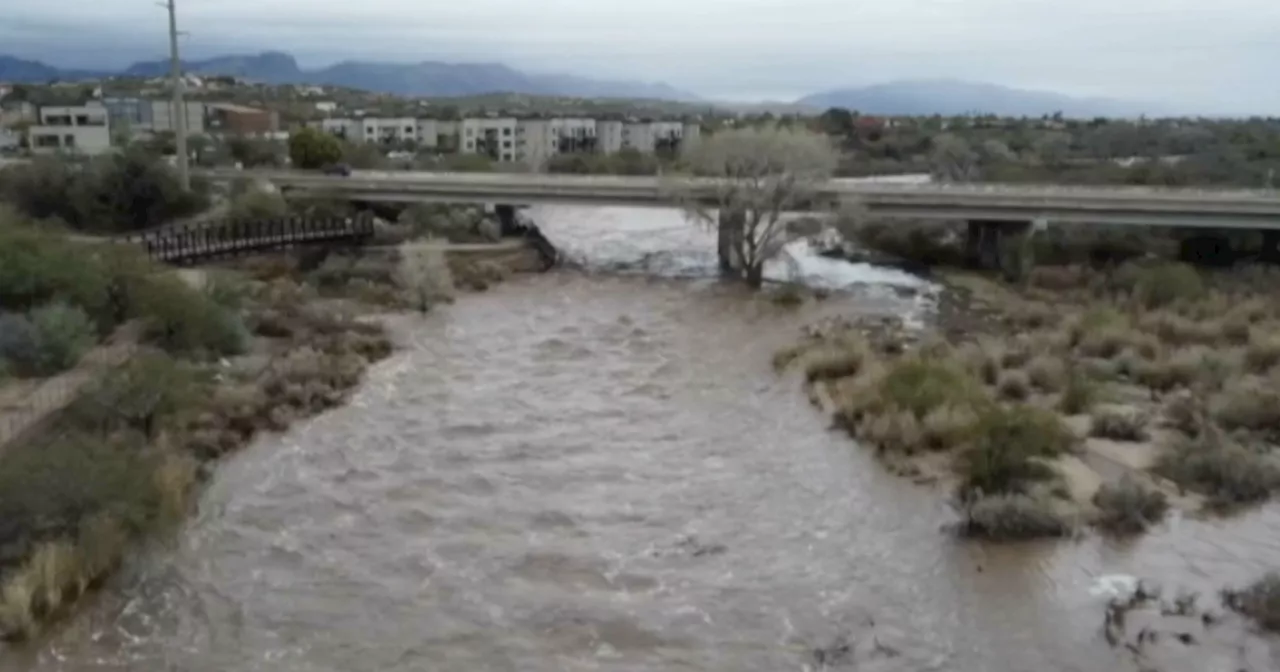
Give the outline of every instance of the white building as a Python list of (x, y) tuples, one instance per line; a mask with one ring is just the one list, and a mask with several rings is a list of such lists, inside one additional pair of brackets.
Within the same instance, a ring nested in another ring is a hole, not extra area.
[(598, 149), (597, 132), (597, 121), (589, 118), (522, 119), (517, 125), (517, 160), (539, 168), (553, 156), (564, 153), (594, 153)]
[(328, 118), (320, 121), (319, 124), (320, 129), (335, 136), (355, 142), (363, 142), (363, 127), (360, 120), (341, 118)]
[(101, 104), (80, 106), (52, 106), (40, 108), (38, 118), (39, 123), (28, 128), (29, 147), (33, 154), (75, 153), (89, 155), (100, 154), (111, 150), (111, 137), (108, 112)]
[(596, 133), (599, 151), (606, 154), (618, 153), (623, 147), (623, 136), (624, 122), (617, 120), (604, 120), (596, 122)]
[[(169, 100), (150, 100), (150, 123), (138, 129), (155, 133), (167, 132), (176, 133), (178, 127), (179, 117), (173, 102)], [(186, 129), (188, 135), (203, 135), (206, 131), (205, 121), (206, 115), (206, 108), (204, 102), (194, 101), (184, 101)]]
[(411, 117), (368, 117), (359, 120), (362, 128), (361, 133), (361, 140), (367, 143), (388, 144), (412, 142), (418, 142), (418, 123), (416, 119)]
[(466, 154), (485, 154), (495, 161), (512, 162), (516, 160), (516, 131), (519, 124), (515, 118), (469, 118), (462, 121), (460, 125), (460, 141), (459, 152)]

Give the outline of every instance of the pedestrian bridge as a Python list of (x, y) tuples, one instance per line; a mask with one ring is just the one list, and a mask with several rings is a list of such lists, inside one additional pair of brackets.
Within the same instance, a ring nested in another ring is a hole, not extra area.
[(274, 248), (313, 244), (342, 245), (362, 244), (373, 236), (375, 229), (372, 215), (364, 213), (354, 217), (316, 218), (292, 217), (249, 220), (229, 219), (206, 221), (159, 228), (119, 237), (120, 242), (140, 245), (153, 260), (169, 263), (182, 264), (215, 258), (236, 256)]

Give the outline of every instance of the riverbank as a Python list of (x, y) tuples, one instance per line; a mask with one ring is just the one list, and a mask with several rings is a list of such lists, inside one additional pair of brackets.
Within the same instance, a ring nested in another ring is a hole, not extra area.
[(1266, 270), (1205, 273), (1184, 265), (1154, 261), (1127, 264), (1105, 271), (1076, 266), (1038, 268), (1018, 287), (977, 274), (941, 270), (935, 276), (946, 287), (935, 321), (921, 332), (904, 329), (900, 323), (833, 323), (815, 327), (797, 347), (778, 354), (777, 366), (803, 370), (813, 396), (853, 438), (875, 450), (892, 471), (953, 494), (964, 532), (996, 539), (1066, 535), (1088, 523), (1114, 533), (1134, 533), (1160, 522), (1169, 507), (1190, 513), (1231, 510), (1266, 500), (1280, 485), (1280, 463), (1275, 454), (1280, 390), (1280, 304), (1264, 293)]
[[(527, 267), (524, 247), (504, 244), (472, 245), (454, 255), (447, 244), (406, 243), (376, 263), (378, 281), (364, 280), (352, 291), (352, 270), (331, 264), (326, 277), (339, 280), (336, 292), (321, 286), (317, 273), (301, 270), (297, 256), (279, 255), (230, 263), (228, 268), (174, 273), (113, 247), (87, 246), (36, 233), (29, 241), (68, 257), (66, 262), (101, 270), (104, 289), (119, 286), (125, 312), (145, 325), (139, 345), (120, 366), (96, 368), (85, 362), (70, 374), (96, 375), (65, 408), (55, 408), (0, 455), (0, 639), (27, 640), (69, 611), (79, 597), (109, 576), (136, 543), (180, 524), (220, 459), (265, 432), (283, 431), (293, 423), (344, 403), (369, 366), (391, 355), (393, 345), (380, 319), (389, 310), (430, 310), (454, 298), (455, 279), (462, 290), (481, 289)], [(102, 262), (128, 256), (127, 265)]]

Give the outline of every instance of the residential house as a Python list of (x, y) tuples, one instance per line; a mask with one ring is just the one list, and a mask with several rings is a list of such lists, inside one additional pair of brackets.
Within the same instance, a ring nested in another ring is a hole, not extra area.
[(78, 106), (51, 106), (39, 108), (39, 123), (28, 129), (29, 147), (33, 154), (73, 153), (91, 155), (100, 154), (111, 150), (111, 137), (108, 110), (100, 104)]

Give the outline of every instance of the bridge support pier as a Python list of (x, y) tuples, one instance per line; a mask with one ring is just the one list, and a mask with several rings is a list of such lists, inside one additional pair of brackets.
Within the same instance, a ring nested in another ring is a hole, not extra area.
[[(1235, 256), (1230, 239), (1220, 232), (1209, 230), (1201, 230), (1190, 234), (1180, 240), (1178, 253), (1179, 261), (1198, 266), (1228, 266), (1234, 262)], [(1267, 257), (1267, 233), (1264, 231), (1263, 257)]]
[(1030, 268), (1033, 262), (1030, 241), (1035, 229), (1032, 222), (980, 220), (969, 220), (965, 245), (967, 263), (976, 268), (999, 271), (1009, 280), (1019, 280)]
[(1280, 230), (1265, 230), (1261, 232), (1262, 234), (1262, 245), (1259, 262), (1269, 264), (1280, 264)]
[(495, 206), (495, 212), (500, 225), (501, 236), (506, 237), (512, 237), (517, 236), (521, 233), (518, 229), (516, 218), (516, 208), (512, 205), (499, 204)]
[(742, 267), (738, 255), (739, 244), (745, 224), (745, 213), (723, 210), (718, 213), (717, 240), (717, 253), (720, 273), (724, 276), (736, 276)]

